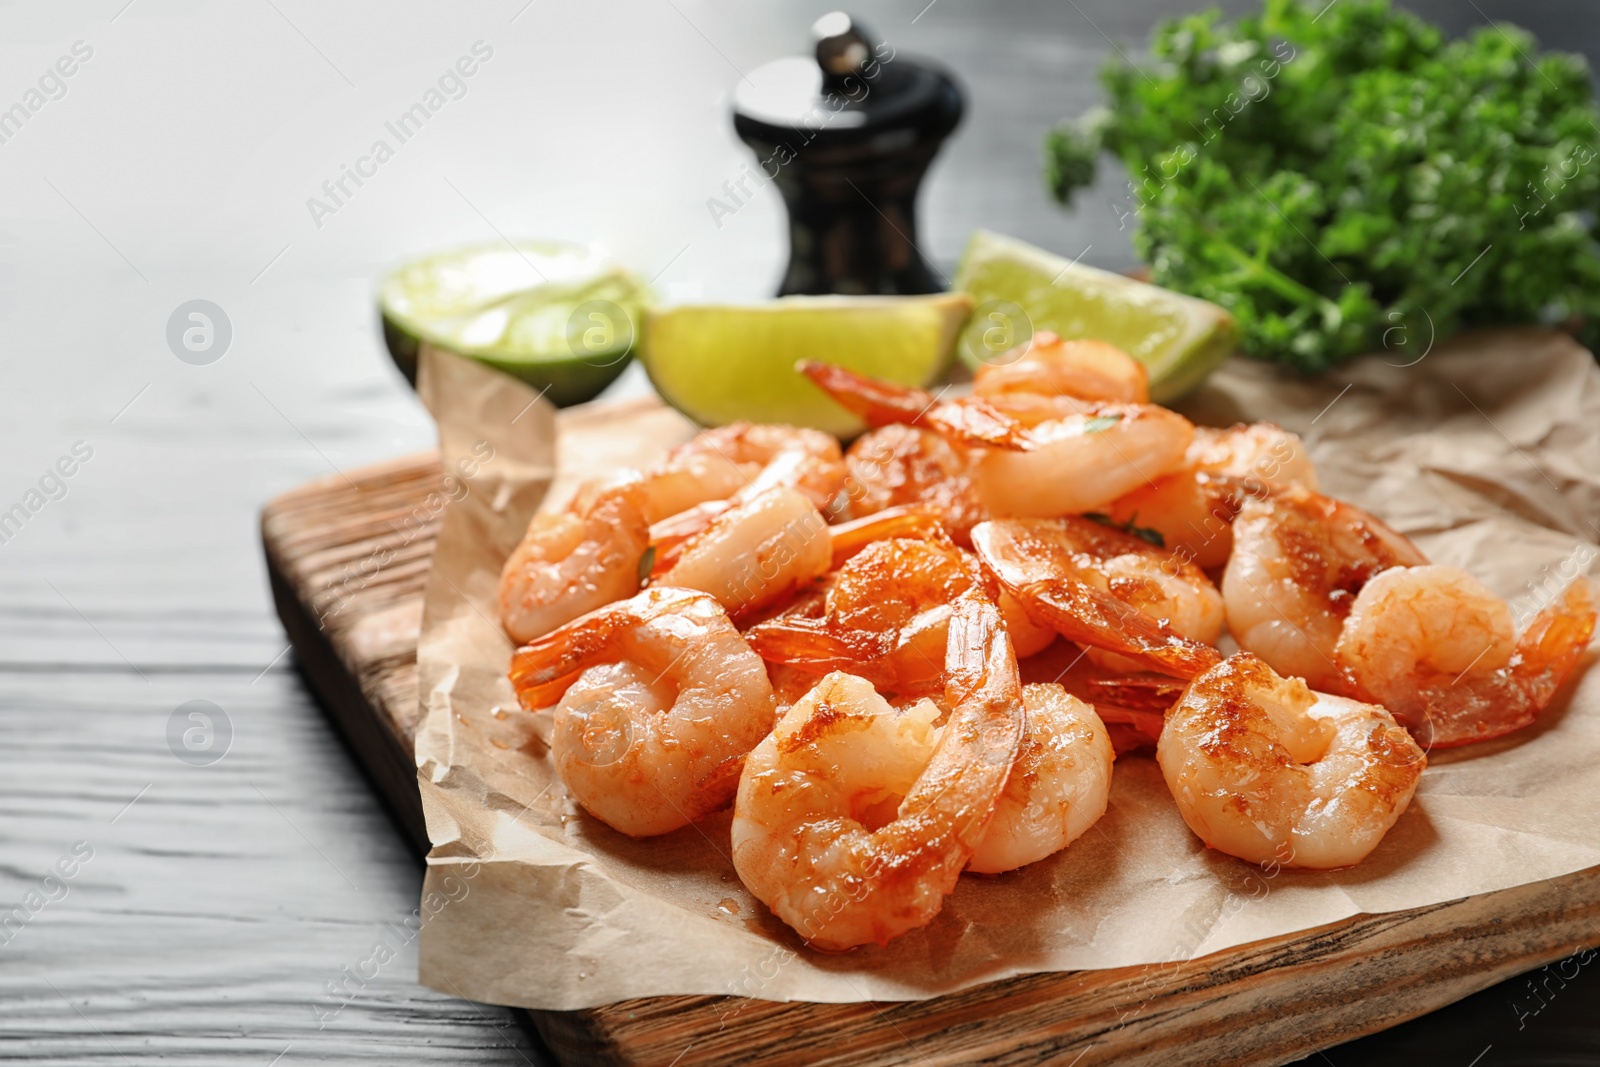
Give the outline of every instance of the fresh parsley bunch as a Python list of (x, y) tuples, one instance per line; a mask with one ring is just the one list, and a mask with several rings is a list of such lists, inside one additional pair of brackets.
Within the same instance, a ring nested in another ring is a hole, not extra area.
[(1486, 26), (1465, 39), (1446, 43), (1436, 28), (1379, 0), (1343, 0), (1333, 5), (1266, 0), (1261, 15), (1224, 24), (1215, 10), (1170, 22), (1158, 29), (1144, 67), (1113, 59), (1101, 75), (1111, 104), (1052, 132), (1046, 144), (1048, 182), (1063, 204), (1092, 180), (1100, 151), (1119, 157), (1131, 179), (1127, 197), (1112, 208), (1136, 226), (1134, 242), (1158, 284), (1219, 303), (1237, 317), (1247, 353), (1313, 371), (1380, 346), (1418, 359), (1432, 342), (1464, 327), (1500, 323), (1600, 321), (1600, 257), (1596, 210), (1600, 205), (1600, 123), (1587, 66), (1580, 57), (1538, 51), (1529, 34), (1509, 25)]

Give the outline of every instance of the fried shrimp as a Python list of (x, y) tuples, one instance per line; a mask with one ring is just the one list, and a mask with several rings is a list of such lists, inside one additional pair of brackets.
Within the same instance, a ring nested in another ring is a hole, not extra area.
[(757, 479), (766, 467), (786, 454), (797, 453), (805, 459), (791, 480), (791, 486), (805, 495), (819, 508), (827, 508), (844, 484), (847, 474), (837, 441), (830, 435), (811, 429), (783, 425), (741, 422), (706, 430), (668, 452), (645, 476), (647, 513), (652, 524), (706, 502), (728, 499)]
[(1049, 626), (1070, 640), (1120, 656), (1110, 664), (1122, 669), (1149, 670), (1187, 679), (1215, 664), (1221, 656), (1209, 645), (1219, 638), (1223, 612), (1220, 595), (1198, 568), (1138, 538), (1079, 516), (1057, 519), (1008, 519), (985, 522), (973, 529), (973, 543), (979, 558), (1003, 589), (1016, 598), (1036, 623)]
[(1194, 438), (1186, 452), (1183, 467), (1138, 488), (1105, 506), (1110, 518), (1119, 524), (1136, 525), (1159, 534), (1165, 546), (1179, 553), (1205, 570), (1216, 571), (1225, 566), (1233, 545), (1232, 526), (1245, 492), (1256, 486), (1297, 486), (1316, 491), (1318, 484), (1315, 471), (1299, 437), (1270, 423), (1240, 424), (1227, 429), (1195, 428)]
[(1104, 814), (1109, 800), (1114, 752), (1106, 729), (1093, 707), (1053, 684), (1034, 684), (1023, 687), (1024, 727), (1018, 755), (995, 812), (967, 868), (978, 873), (999, 873), (1030, 864), (1061, 850), (1089, 829)]
[(1428, 561), (1409, 540), (1363, 509), (1293, 486), (1246, 494), (1233, 525), (1234, 545), (1221, 584), (1229, 630), (1242, 648), (1259, 656), (1280, 673), (1302, 677), (1316, 689), (1337, 689), (1341, 680), (1334, 653), (1346, 618), (1363, 586), (1377, 574), (1395, 566), (1417, 566)]
[(970, 451), (955, 446), (930, 429), (896, 423), (867, 432), (850, 446), (844, 458), (850, 473), (850, 514), (861, 518), (892, 507), (914, 505), (937, 511), (957, 543), (968, 544), (970, 528), (985, 517), (972, 481)]
[(1296, 485), (1314, 491), (1319, 487), (1315, 469), (1299, 436), (1269, 422), (1247, 423), (1240, 423), (1225, 429), (1197, 427), (1195, 437), (1186, 458), (1195, 470), (1240, 479), (1254, 479), (1280, 486)]
[(1425, 745), (1442, 747), (1484, 740), (1505, 734), (1532, 723), (1572, 671), (1593, 635), (1597, 613), (1588, 581), (1579, 577), (1556, 602), (1534, 617), (1519, 640), (1509, 607), (1464, 570), (1442, 566), (1416, 566), (1387, 570), (1368, 581), (1355, 598), (1334, 652), (1351, 695), (1383, 704)]
[[(844, 561), (827, 589), (820, 615), (786, 614), (758, 623), (747, 632), (751, 645), (764, 659), (821, 673), (842, 670), (861, 676), (886, 693), (921, 695), (942, 688), (947, 634), (955, 600), (970, 591), (983, 588), (983, 577), (975, 561), (940, 534), (923, 539), (897, 538), (871, 542)], [(1018, 606), (1008, 613), (1002, 605), (1003, 618), (1015, 648), (1020, 640), (1028, 651), (1038, 651), (1053, 635), (1030, 623)]]
[(555, 701), (552, 754), (561, 777), (583, 808), (618, 831), (637, 837), (668, 833), (726, 805), (735, 792), (744, 757), (772, 729), (776, 706), (765, 668), (712, 596), (689, 590), (657, 588), (592, 612), (516, 651), (509, 674), (524, 707), (534, 711)]
[(997, 609), (974, 590), (959, 596), (948, 628), (945, 696), (953, 711), (934, 742), (936, 709), (926, 700), (897, 712), (864, 679), (831, 672), (782, 716), (773, 732), (749, 754), (740, 779), (731, 831), (733, 864), (747, 888), (815, 948), (837, 950), (887, 941), (933, 920), (982, 839), (1017, 756), (1023, 716), (1016, 661)]
[(634, 474), (588, 485), (580, 494), (581, 510), (534, 515), (522, 540), (503, 565), (498, 597), (502, 624), (514, 642), (530, 641), (587, 612), (634, 594), (641, 585), (641, 562), (649, 545), (644, 483)]
[(992, 400), (1004, 396), (1025, 395), (1074, 398), (1141, 404), (1149, 402), (1148, 372), (1144, 366), (1121, 349), (1100, 340), (1064, 340), (1050, 331), (1040, 331), (1026, 344), (977, 370), (974, 379), (974, 394)]
[[(1032, 423), (1015, 417), (982, 396), (945, 400), (926, 392), (872, 379), (833, 365), (802, 360), (798, 368), (836, 400), (874, 425), (905, 424), (930, 429), (955, 447), (976, 451), (972, 476), (978, 505), (992, 516), (1045, 516), (1083, 512), (1104, 505), (1180, 465), (1193, 434), (1193, 425), (1179, 414), (1155, 405), (1084, 402), (1065, 396), (1070, 413)], [(1035, 394), (1001, 394), (1005, 396), (1039, 396)]]
[(1255, 863), (1321, 869), (1351, 866), (1367, 856), (1406, 810), (1427, 760), (1423, 752), (1383, 707), (1311, 691), (1300, 679), (1283, 679), (1257, 656), (1237, 654), (1193, 680), (1168, 716), (1157, 747), (1157, 761), (1186, 824), (1210, 847)]
[(992, 515), (1034, 517), (1081, 513), (1098, 509), (1180, 466), (1193, 434), (1193, 425), (1181, 415), (1156, 405), (1100, 404), (1088, 412), (1042, 422), (1025, 432), (1025, 448), (986, 450), (976, 463), (974, 474), (980, 504)]
[(827, 522), (811, 500), (797, 490), (781, 486), (752, 494), (712, 519), (701, 531), (684, 541), (670, 556), (658, 561), (653, 584), (702, 590), (711, 594), (735, 616), (765, 608), (792, 590), (825, 574), (832, 563), (833, 549)]

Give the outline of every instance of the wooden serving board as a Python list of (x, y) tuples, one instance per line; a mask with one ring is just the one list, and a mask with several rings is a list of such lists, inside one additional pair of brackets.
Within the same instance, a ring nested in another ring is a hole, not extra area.
[[(1600, 926), (1600, 867), (1564, 877), (1410, 911), (1352, 918), (1309, 931), (1242, 946), (1188, 962), (1121, 969), (1030, 975), (920, 1002), (832, 1005), (693, 996), (640, 999), (583, 1011), (528, 1013), (551, 1049), (565, 1064), (785, 1065), (1202, 1063), (1277, 1065), (1427, 1012), (1595, 942)], [(415, 661), (424, 586), (438, 518), (422, 504), (443, 477), (436, 455), (420, 455), (313, 482), (270, 501), (262, 514), (262, 533), (276, 606), (307, 678), (418, 852), (429, 848), (416, 782), (412, 737), (419, 722)], [(618, 432), (636, 405), (562, 413), (564, 432)]]

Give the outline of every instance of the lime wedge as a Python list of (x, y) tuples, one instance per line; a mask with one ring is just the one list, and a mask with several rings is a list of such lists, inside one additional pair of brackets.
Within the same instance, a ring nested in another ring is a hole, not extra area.
[(954, 287), (971, 295), (976, 310), (958, 346), (963, 361), (975, 369), (1040, 330), (1051, 330), (1066, 339), (1098, 339), (1120, 347), (1148, 367), (1153, 400), (1165, 402), (1191, 390), (1234, 350), (1237, 333), (1233, 317), (1214, 304), (1102, 270), (1078, 264), (1015, 239), (979, 230), (972, 236), (959, 264)]
[(964, 294), (948, 293), (925, 296), (794, 296), (752, 306), (684, 306), (647, 312), (640, 358), (661, 396), (696, 422), (713, 426), (743, 419), (809, 426), (843, 436), (859, 433), (864, 424), (793, 369), (800, 358), (820, 360), (908, 386), (926, 386), (942, 377), (952, 362), (954, 345), (972, 305)]
[(469, 247), (431, 255), (403, 265), (381, 282), (379, 300), (385, 338), (395, 363), (414, 384), (420, 342), (483, 361), (542, 389), (557, 407), (591, 400), (622, 372), (632, 355), (642, 312), (651, 300), (649, 289), (632, 275), (584, 247), (554, 241)]

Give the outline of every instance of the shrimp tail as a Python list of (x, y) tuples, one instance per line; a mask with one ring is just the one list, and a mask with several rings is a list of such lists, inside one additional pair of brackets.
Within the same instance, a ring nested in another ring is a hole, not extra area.
[(1016, 592), (1028, 615), (1039, 625), (1048, 626), (1074, 642), (1119, 653), (1156, 672), (1188, 680), (1221, 662), (1221, 654), (1209, 645), (1180, 636), (1162, 622), (1089, 585), (1069, 579), (1053, 578), (1032, 582)]
[(797, 362), (796, 368), (843, 407), (862, 418), (872, 427), (915, 423), (935, 402), (936, 398), (925, 391), (862, 375), (843, 367), (814, 360), (804, 359)]
[(800, 360), (795, 367), (840, 404), (876, 428), (891, 424), (922, 425), (968, 447), (987, 447), (1013, 451), (1029, 451), (1035, 444), (1025, 425), (985, 401), (973, 397), (951, 402), (940, 402), (938, 397), (925, 391), (858, 374), (843, 367), (812, 360)]
[(612, 624), (606, 609), (600, 609), (520, 647), (513, 656), (509, 676), (523, 708), (533, 710), (553, 706), (589, 664), (593, 663), (610, 644)]
[[(1416, 684), (1414, 699), (1389, 706), (1395, 717), (1426, 750), (1448, 748), (1500, 738), (1532, 724), (1547, 707), (1576, 666), (1594, 634), (1597, 614), (1593, 588), (1581, 577), (1569, 585), (1558, 600), (1537, 614), (1518, 640), (1508, 664), (1480, 678), (1466, 679), (1444, 675)], [(1383, 704), (1361, 681), (1357, 670), (1348, 664), (1342, 668), (1343, 691), (1353, 699)]]
[(1525, 688), (1530, 701), (1541, 708), (1548, 704), (1575, 666), (1590, 642), (1596, 629), (1597, 612), (1593, 588), (1587, 580), (1580, 577), (1568, 585), (1559, 601), (1538, 614), (1520, 638), (1512, 663), (1512, 671)]
[(1097, 705), (1104, 702), (1132, 711), (1154, 713), (1158, 718), (1181, 698), (1185, 685), (1169, 676), (1131, 674), (1091, 679), (1086, 683), (1083, 698)]
[(824, 673), (834, 670), (853, 671), (862, 661), (878, 659), (892, 651), (893, 643), (886, 634), (830, 627), (825, 619), (785, 615), (756, 624), (745, 633), (746, 641), (766, 661), (799, 665)]
[(832, 569), (836, 569), (874, 541), (898, 538), (922, 540), (950, 540), (941, 514), (931, 508), (914, 506), (894, 506), (864, 517), (829, 527), (833, 550)]
[(1153, 746), (1159, 741), (1166, 713), (1180, 699), (1185, 688), (1185, 682), (1167, 675), (1152, 673), (1124, 673), (1106, 674), (1081, 655), (1055, 679), (1067, 692), (1092, 706), (1109, 730), (1114, 746), (1119, 754)]
[(702, 503), (652, 524), (649, 533), (650, 544), (656, 549), (650, 576), (656, 576), (669, 570), (693, 539), (713, 524), (715, 520), (734, 506), (733, 500), (716, 500)]
[(620, 601), (593, 611), (520, 647), (513, 656), (508, 676), (524, 709), (535, 710), (555, 704), (584, 670), (601, 659), (623, 629), (640, 625), (656, 617), (680, 610), (692, 601), (713, 599), (706, 594), (690, 590), (666, 588), (653, 590), (644, 604), (638, 600)]
[(1094, 705), (1095, 710), (1106, 726), (1115, 751), (1119, 755), (1152, 748), (1158, 744), (1165, 718), (1160, 713), (1123, 708), (1103, 703)]
[(1506, 668), (1511, 699), (1496, 703), (1502, 714), (1492, 717), (1480, 713), (1464, 716), (1448, 714), (1455, 708), (1481, 713), (1481, 705), (1475, 702), (1443, 707), (1444, 714), (1435, 714), (1436, 702), (1423, 729), (1434, 748), (1444, 748), (1496, 738), (1532, 724), (1553, 699), (1580, 659), (1595, 632), (1597, 615), (1593, 588), (1582, 576), (1569, 585), (1558, 600), (1535, 616), (1519, 639), (1515, 651)]
[[(1023, 729), (1020, 674), (1014, 651), (997, 607), (975, 588), (958, 596), (949, 619), (946, 658), (946, 696), (953, 710), (926, 772), (901, 806), (902, 815), (936, 805), (942, 796), (992, 796), (988, 806), (955, 812), (951, 822), (967, 851), (977, 846), (1018, 753)], [(970, 784), (956, 785), (961, 777), (977, 779)]]
[(893, 632), (878, 633), (830, 628), (825, 620), (800, 616), (781, 616), (753, 626), (745, 635), (750, 646), (766, 661), (794, 667), (807, 674), (819, 676), (838, 670), (866, 680), (876, 689), (905, 695), (928, 691), (929, 680), (917, 671), (918, 661), (897, 655), (903, 648)]

